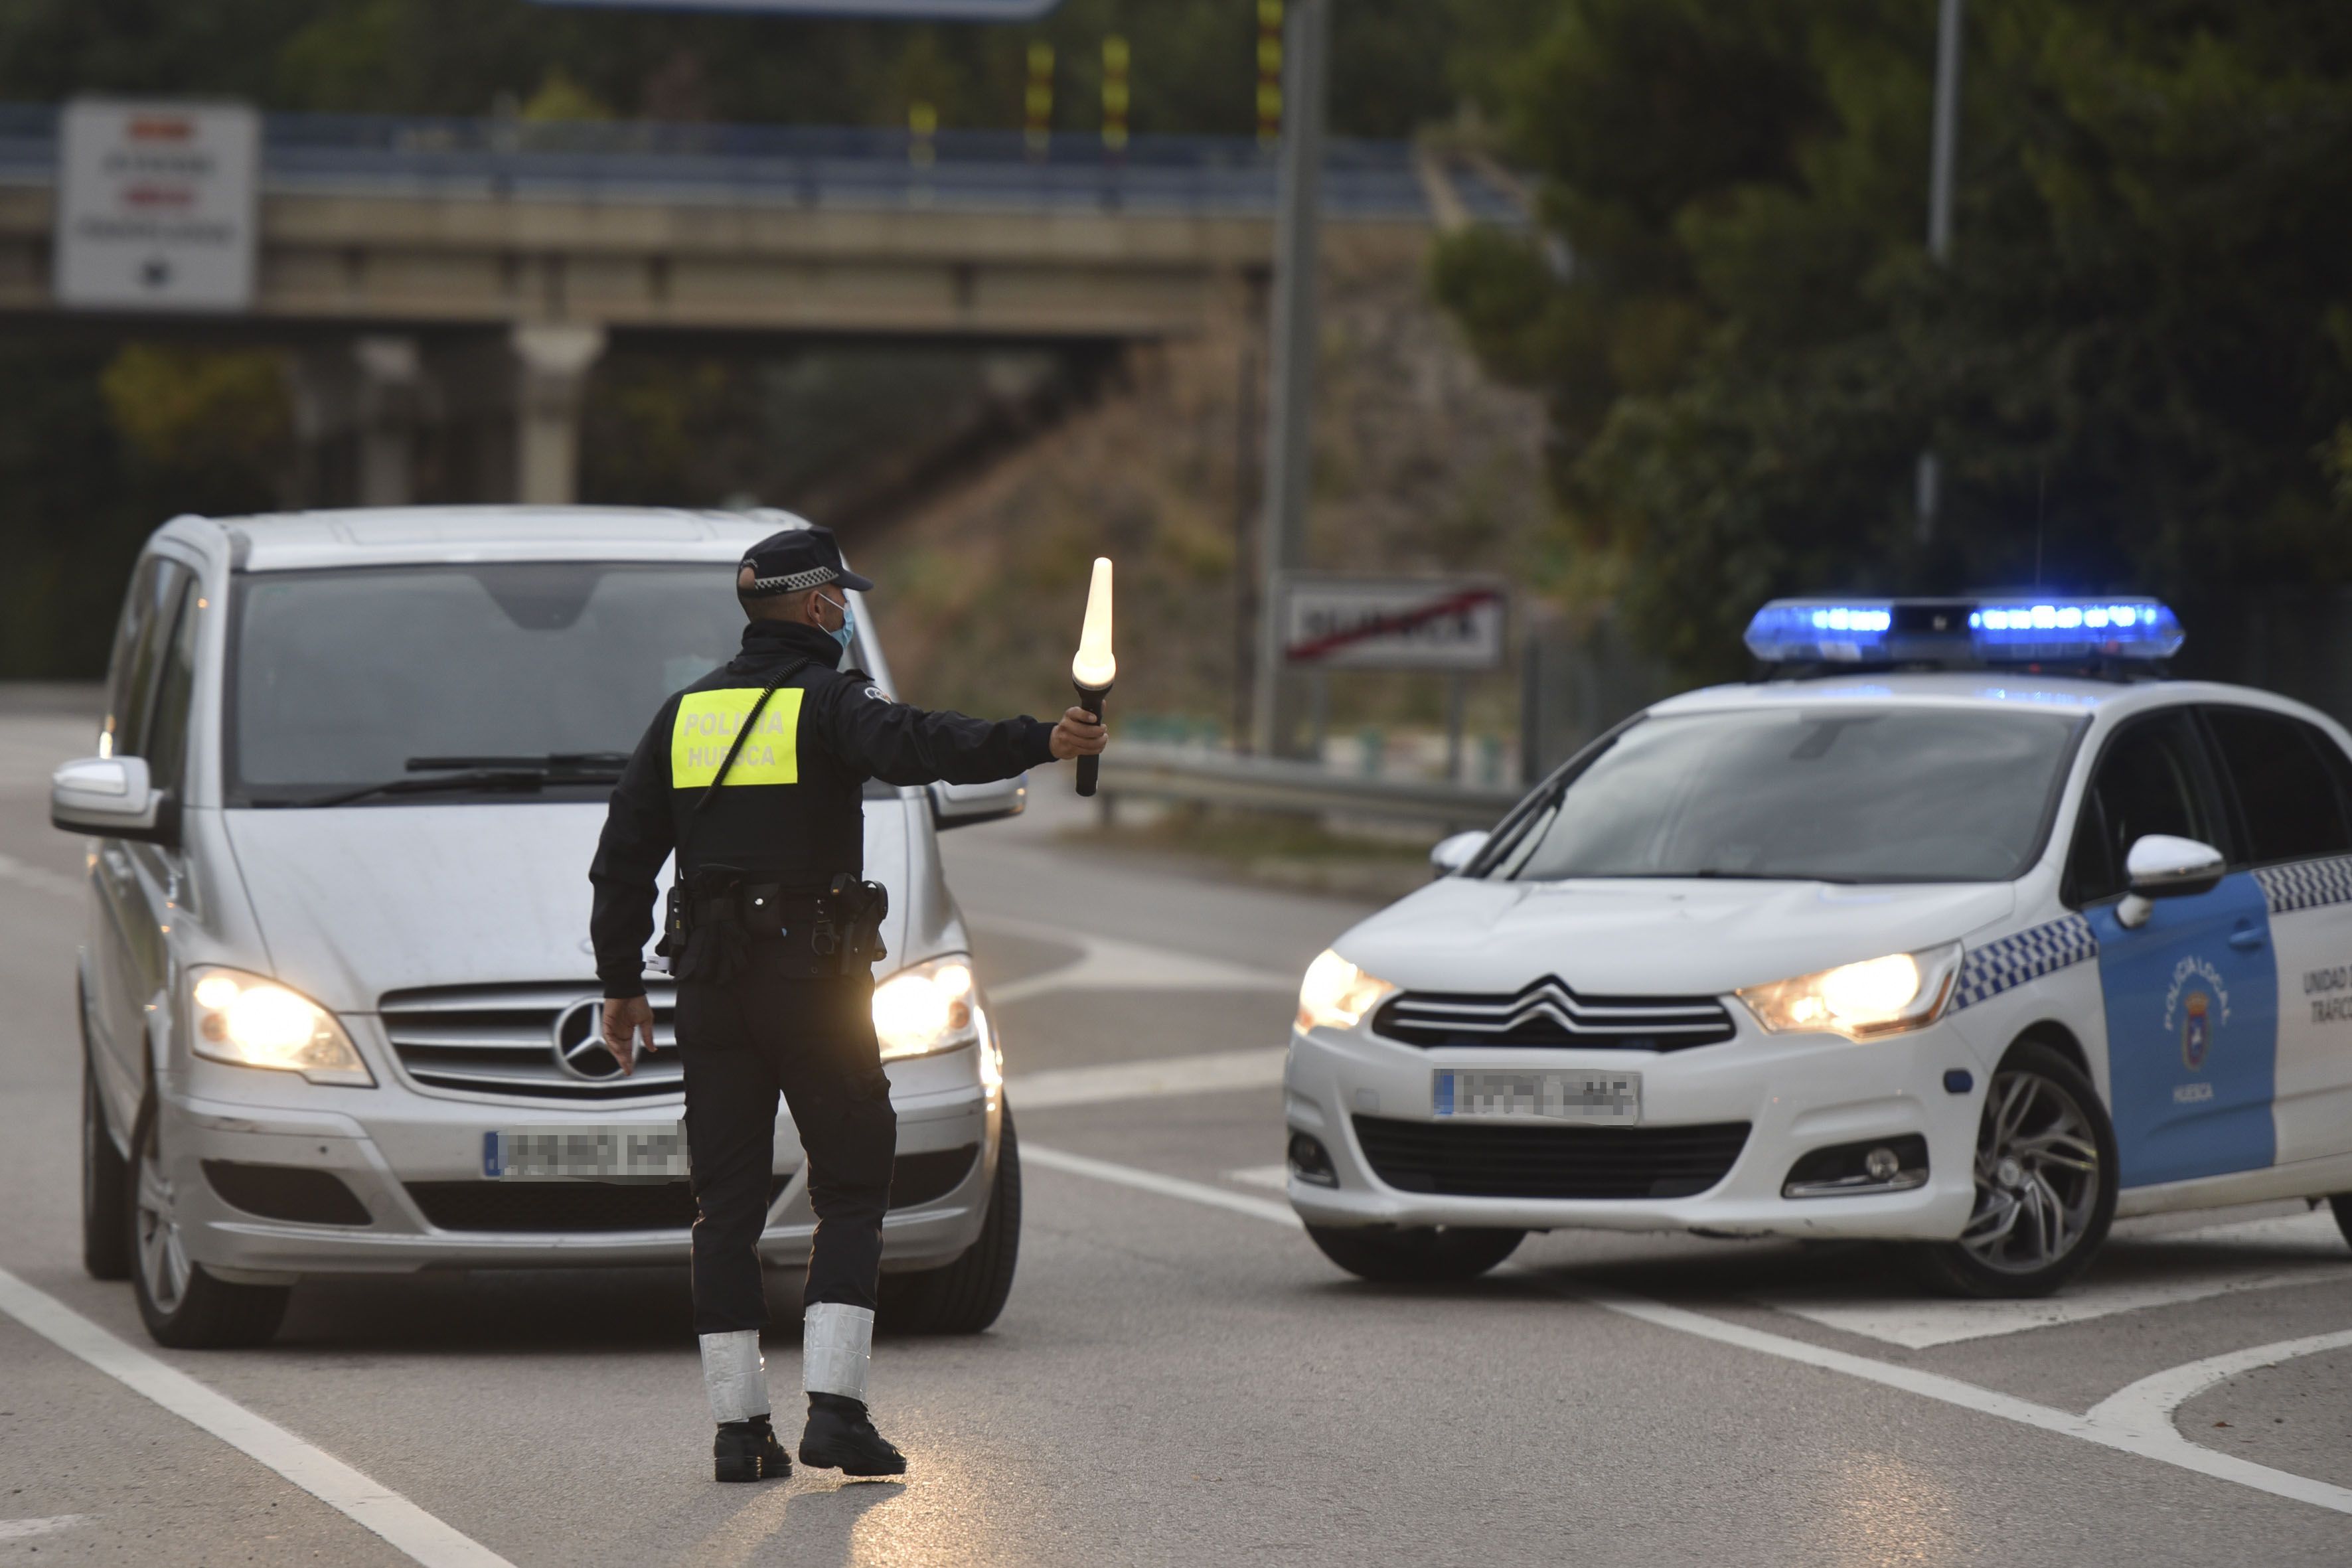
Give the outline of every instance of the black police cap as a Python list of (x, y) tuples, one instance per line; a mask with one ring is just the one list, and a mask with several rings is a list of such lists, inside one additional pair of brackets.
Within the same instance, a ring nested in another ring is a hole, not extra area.
[(740, 565), (751, 568), (755, 581), (749, 589), (739, 588), (740, 593), (761, 597), (835, 584), (860, 591), (873, 589), (873, 582), (845, 569), (835, 537), (830, 530), (817, 525), (779, 531), (759, 542), (747, 552)]

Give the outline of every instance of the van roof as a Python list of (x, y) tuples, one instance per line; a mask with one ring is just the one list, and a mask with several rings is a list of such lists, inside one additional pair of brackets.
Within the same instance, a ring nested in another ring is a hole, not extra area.
[(781, 530), (810, 526), (803, 518), (772, 508), (740, 511), (629, 507), (518, 506), (431, 506), (325, 510), (215, 519), (179, 518), (165, 530), (225, 531), (236, 566), (260, 572), (362, 564), (392, 564), (491, 560), (732, 561), (751, 542)]

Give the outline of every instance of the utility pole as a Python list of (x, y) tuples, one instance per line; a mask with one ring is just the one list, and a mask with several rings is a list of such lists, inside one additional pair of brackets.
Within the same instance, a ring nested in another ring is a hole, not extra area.
[(1288, 0), (1286, 17), (1280, 189), (1272, 317), (1272, 356), (1263, 521), (1260, 531), (1260, 619), (1253, 709), (1255, 748), (1261, 755), (1283, 754), (1292, 748), (1293, 718), (1285, 668), (1280, 584), (1283, 575), (1303, 564), (1306, 507), (1310, 481), (1312, 382), (1318, 342), (1317, 289), (1319, 210), (1331, 0)]
[[(1958, 106), (1962, 49), (1962, 0), (1940, 0), (1933, 114), (1933, 137), (1927, 239), (1928, 257), (1938, 266), (1948, 265), (1951, 237), (1953, 192), (1958, 129)], [(1933, 538), (1939, 504), (1940, 474), (1937, 458), (1932, 447), (1920, 453), (1917, 472), (1917, 537), (1923, 544)]]

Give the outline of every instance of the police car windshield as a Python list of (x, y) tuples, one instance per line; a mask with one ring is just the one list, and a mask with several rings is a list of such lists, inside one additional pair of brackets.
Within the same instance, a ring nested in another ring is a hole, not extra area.
[[(302, 804), (417, 775), (411, 759), (539, 758), (632, 752), (647, 719), (668, 695), (735, 654), (742, 621), (721, 565), (527, 562), (254, 574), (240, 580), (234, 598), (225, 777), (232, 804)], [(604, 796), (611, 781), (563, 780), (559, 771), (544, 790), (447, 788), (369, 796), (416, 804), (488, 798), (512, 800)]]
[(1768, 709), (1646, 719), (1625, 732), (1482, 858), (1487, 874), (1507, 879), (1713, 877), (1850, 882), (2001, 881), (2021, 874), (2039, 850), (2076, 721), (2042, 713), (1923, 709), (1839, 707)]

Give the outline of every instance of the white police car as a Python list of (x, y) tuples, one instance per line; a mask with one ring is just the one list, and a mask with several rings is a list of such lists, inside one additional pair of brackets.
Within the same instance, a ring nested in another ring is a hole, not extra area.
[(1368, 1279), (1468, 1278), (1503, 1260), (1528, 1230), (1574, 1226), (1908, 1239), (1939, 1283), (1975, 1294), (2050, 1291), (2084, 1266), (2116, 1215), (2328, 1194), (2352, 1237), (2352, 742), (2312, 709), (2252, 689), (2152, 678), (2182, 638), (2173, 613), (2153, 601), (1777, 601), (1754, 617), (1747, 641), (1775, 679), (1691, 692), (1656, 705), (1584, 749), (1486, 834), (1439, 846), (1443, 879), (1350, 930), (1307, 973), (1286, 1076), (1292, 1203), (1331, 1259)]

